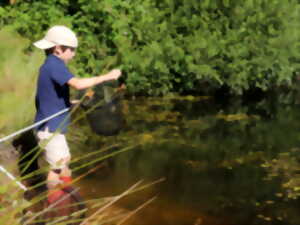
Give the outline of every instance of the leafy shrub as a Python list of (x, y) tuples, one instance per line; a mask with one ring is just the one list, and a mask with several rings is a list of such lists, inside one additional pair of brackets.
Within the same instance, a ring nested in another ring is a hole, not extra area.
[(129, 91), (136, 93), (142, 93), (152, 95), (166, 94), (170, 92), (176, 92), (183, 93), (189, 91), (200, 92), (210, 87), (215, 89), (224, 86), (229, 87), (232, 92), (240, 94), (252, 87), (256, 87), (265, 90), (277, 85), (287, 84), (291, 86), (291, 80), (298, 70), (299, 50), (299, 23), (300, 19), (299, 4), (297, 0), (226, 0), (219, 1), (205, 0), (200, 1), (176, 0), (79, 0), (75, 1), (67, 0), (53, 0), (37, 1), (23, 0), (13, 5), (0, 8), (0, 24), (10, 24), (23, 35), (33, 40), (38, 40), (49, 26), (59, 23), (69, 25), (80, 35), (80, 47), (73, 68), (81, 77), (89, 74), (98, 74), (117, 66), (122, 68), (126, 75), (126, 81)]

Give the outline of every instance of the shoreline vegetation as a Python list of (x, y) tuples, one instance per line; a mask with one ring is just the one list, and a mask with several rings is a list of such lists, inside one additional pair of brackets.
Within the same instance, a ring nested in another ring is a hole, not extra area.
[(21, 37), (11, 30), (11, 29), (7, 27), (0, 30), (0, 52), (1, 50), (0, 59), (1, 59), (0, 66), (0, 77), (1, 81), (0, 90), (1, 94), (0, 99), (1, 108), (0, 113), (0, 134), (2, 137), (17, 130), (22, 128), (27, 124), (31, 124), (33, 116), (34, 110), (35, 81), (36, 79), (39, 65), (42, 61), (42, 56), (40, 52), (36, 51), (25, 53), (26, 46), (28, 45), (29, 41)]
[[(300, 5), (297, 0), (256, 0), (234, 0), (214, 1), (206, 0), (198, 2), (171, 0), (133, 0), (129, 1), (117, 0), (83, 0), (79, 1), (63, 0), (49, 0), (37, 1), (19, 0), (10, 5), (8, 1), (0, 3), (0, 27), (8, 26), (32, 42), (40, 39), (47, 28), (56, 24), (67, 25), (78, 34), (80, 43), (72, 69), (79, 76), (86, 76), (100, 74), (112, 68), (120, 67), (124, 73), (123, 80), (126, 84), (129, 93), (136, 95), (163, 96), (171, 93), (201, 95), (210, 95), (220, 89), (228, 89), (229, 93), (240, 95), (253, 89), (258, 89), (263, 91), (272, 90), (282, 86), (290, 88), (294, 86), (294, 80), (299, 74), (299, 62), (300, 54), (298, 50), (299, 43)], [(27, 45), (28, 50), (32, 51), (33, 46)]]

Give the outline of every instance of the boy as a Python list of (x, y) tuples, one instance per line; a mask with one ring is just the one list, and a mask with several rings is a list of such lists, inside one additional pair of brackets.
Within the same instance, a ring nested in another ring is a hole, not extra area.
[[(121, 75), (121, 70), (115, 69), (104, 75), (87, 78), (76, 78), (68, 69), (66, 65), (75, 55), (75, 51), (78, 45), (78, 41), (74, 32), (65, 26), (56, 25), (50, 28), (47, 32), (44, 38), (34, 43), (35, 47), (45, 50), (47, 57), (39, 72), (39, 76), (37, 85), (36, 102), (36, 111), (35, 122), (40, 121), (66, 108), (70, 107), (69, 92), (69, 87), (79, 90), (91, 87), (106, 81), (118, 79)], [(37, 135), (39, 142), (45, 150), (45, 158), (51, 167), (47, 177), (47, 186), (49, 190), (54, 189), (56, 185), (63, 181), (68, 182), (71, 178), (71, 173), (68, 167), (71, 158), (69, 148), (66, 141), (65, 135), (69, 121), (67, 112), (44, 123), (37, 128)], [(57, 193), (54, 192), (47, 197), (50, 203), (57, 200)]]

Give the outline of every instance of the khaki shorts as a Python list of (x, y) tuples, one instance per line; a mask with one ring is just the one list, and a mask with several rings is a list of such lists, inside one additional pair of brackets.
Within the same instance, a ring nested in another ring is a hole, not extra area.
[(44, 131), (38, 131), (37, 133), (37, 137), (39, 141), (39, 146), (46, 151), (44, 153), (45, 159), (49, 164), (52, 169), (61, 169), (67, 166), (71, 158), (70, 151), (66, 140), (65, 135), (58, 133), (50, 133), (47, 127)]

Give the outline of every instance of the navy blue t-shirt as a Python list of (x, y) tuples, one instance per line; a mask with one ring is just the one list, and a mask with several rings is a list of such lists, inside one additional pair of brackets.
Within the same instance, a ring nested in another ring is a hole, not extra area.
[[(70, 107), (69, 94), (69, 87), (67, 83), (74, 76), (68, 69), (65, 64), (61, 59), (56, 56), (51, 54), (46, 59), (44, 63), (41, 67), (39, 72), (39, 76), (37, 86), (37, 90), (35, 102), (36, 106), (36, 110), (35, 123), (46, 118), (66, 108)], [(55, 132), (59, 128), (59, 133), (65, 133), (67, 129), (69, 122), (69, 118), (68, 111), (44, 123), (38, 127), (37, 126), (37, 130), (42, 130), (46, 127), (48, 127), (50, 132)]]

